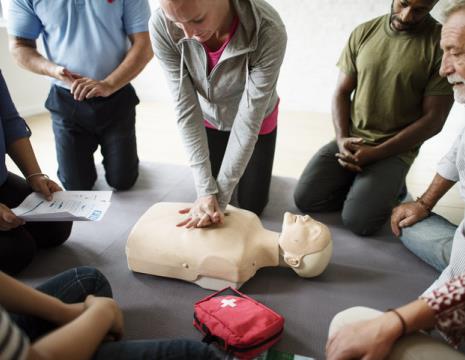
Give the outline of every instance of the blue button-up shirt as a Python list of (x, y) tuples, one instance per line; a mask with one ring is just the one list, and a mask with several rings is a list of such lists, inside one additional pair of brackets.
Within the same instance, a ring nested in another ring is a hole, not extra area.
[[(148, 22), (150, 15), (150, 8), (147, 0), (10, 0), (8, 23), (8, 33), (13, 36), (34, 40), (42, 35), (46, 55), (53, 62), (62, 66), (75, 73), (98, 80), (102, 80), (115, 70), (125, 57), (129, 47), (128, 35), (148, 31)], [(65, 87), (69, 87), (54, 78), (53, 83)]]
[(21, 138), (30, 136), (30, 132), (24, 120), (19, 115), (14, 105), (1, 71), (0, 72), (0, 185), (6, 181), (7, 175), (7, 170), (5, 162), (5, 158), (8, 145)]

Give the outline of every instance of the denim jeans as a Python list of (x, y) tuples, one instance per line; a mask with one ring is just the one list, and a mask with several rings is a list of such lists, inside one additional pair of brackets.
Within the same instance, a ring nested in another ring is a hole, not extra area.
[(55, 138), (58, 166), (58, 177), (66, 190), (91, 190), (97, 177), (93, 154), (100, 144), (106, 179), (109, 185), (117, 190), (126, 190), (132, 187), (138, 176), (138, 162), (135, 127), (135, 106), (140, 102), (132, 86), (129, 84), (107, 98), (100, 97), (89, 99), (80, 102), (75, 100), (69, 90), (55, 85), (51, 89), (46, 102), (46, 107), (51, 113)]
[[(219, 359), (224, 358), (219, 351), (203, 343), (197, 341), (181, 339), (174, 340), (142, 340), (110, 342), (102, 343), (96, 352), (93, 359), (98, 360), (168, 359), (172, 360), (181, 359)], [(89, 294), (100, 296), (112, 297), (112, 292), (109, 282), (98, 270), (90, 267), (79, 267), (67, 271), (56, 276), (37, 288), (38, 290), (60, 299), (66, 303), (75, 303), (84, 301)], [(29, 338), (33, 341), (55, 329), (55, 325), (46, 321), (31, 316), (14, 314), (10, 314), (11, 317)]]
[(449, 264), (453, 240), (457, 227), (444, 218), (434, 213), (430, 216), (410, 227), (403, 228), (400, 239), (406, 247), (421, 259), (433, 267), (441, 273)]

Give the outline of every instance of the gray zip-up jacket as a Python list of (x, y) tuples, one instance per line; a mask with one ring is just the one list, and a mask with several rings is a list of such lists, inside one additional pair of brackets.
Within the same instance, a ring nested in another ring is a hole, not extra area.
[[(265, 0), (231, 0), (239, 20), (238, 28), (225, 49), (218, 63), (209, 74), (206, 51), (203, 45), (195, 40), (186, 38), (182, 30), (164, 16), (162, 9), (155, 10), (150, 19), (149, 27), (153, 49), (165, 72), (170, 90), (174, 98), (178, 126), (189, 157), (189, 163), (193, 171), (198, 196), (215, 194), (223, 211), (231, 199), (232, 192), (243, 174), (252, 154), (264, 118), (272, 112), (278, 100), (276, 88), (280, 67), (284, 57), (287, 40), (285, 28), (277, 12)], [(221, 167), (216, 182), (212, 175), (204, 118), (220, 130), (231, 132)]]

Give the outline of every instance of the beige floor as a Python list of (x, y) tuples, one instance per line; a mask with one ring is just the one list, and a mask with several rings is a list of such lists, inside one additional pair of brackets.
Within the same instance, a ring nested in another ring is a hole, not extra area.
[[(273, 173), (277, 175), (298, 178), (310, 157), (316, 152), (318, 148), (330, 140), (333, 136), (333, 130), (329, 114), (281, 111), (280, 117), (277, 146)], [(141, 160), (148, 161), (181, 164), (187, 164), (183, 148), (177, 131), (173, 112), (169, 104), (161, 103), (143, 103), (138, 107), (137, 130), (139, 153)], [(410, 172), (407, 179), (408, 188), (413, 197), (419, 196), (424, 191), (434, 175), (436, 163), (446, 151), (456, 134), (445, 129), (441, 134), (426, 143)], [(56, 178), (56, 164), (54, 143), (49, 114), (41, 114), (26, 119), (33, 132), (32, 142), (37, 156), (42, 167), (52, 178)], [(460, 197), (456, 186), (438, 204), (436, 211), (456, 223), (460, 222), (463, 217), (463, 202)], [(9, 168), (15, 170), (14, 166), (9, 161)], [(101, 157), (98, 153), (95, 160), (100, 161)]]

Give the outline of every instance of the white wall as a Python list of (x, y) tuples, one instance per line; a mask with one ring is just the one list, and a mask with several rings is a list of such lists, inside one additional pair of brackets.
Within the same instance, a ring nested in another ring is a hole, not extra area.
[[(330, 112), (330, 100), (337, 76), (338, 71), (335, 65), (342, 49), (355, 26), (374, 17), (384, 14), (390, 11), (391, 0), (267, 0), (279, 12), (286, 26), (288, 34), (288, 44), (286, 56), (282, 68), (279, 83), (279, 92), (282, 99), (280, 106), (284, 109), (323, 112)], [(136, 81), (139, 92), (144, 99), (159, 100), (165, 101), (170, 99), (161, 69), (155, 59), (144, 72), (143, 76)], [(158, 6), (158, 0), (150, 0), (153, 8)], [(444, 0), (440, 1), (434, 12), (436, 14)]]
[(18, 110), (23, 116), (27, 116), (45, 111), (43, 105), (47, 95), (49, 87), (49, 83), (46, 78), (36, 75), (18, 67), (9, 52), (8, 47), (8, 37), (6, 28), (0, 26), (0, 69), (4, 76), (15, 104)]
[[(391, 0), (268, 0), (279, 12), (287, 27), (288, 35), (288, 46), (279, 82), (279, 90), (282, 100), (281, 105), (283, 109), (322, 112), (330, 112), (330, 100), (337, 76), (336, 61), (352, 29), (358, 24), (389, 11)], [(7, 49), (7, 37), (5, 28), (0, 28), (0, 67), (3, 71), (16, 103), (22, 115), (41, 109), (47, 90), (48, 82), (45, 78), (31, 74), (18, 68), (12, 61)], [(134, 82), (141, 100), (171, 101), (159, 63), (154, 59)], [(158, 7), (158, 0), (150, 0), (152, 7)], [(438, 7), (446, 0), (440, 0)]]

